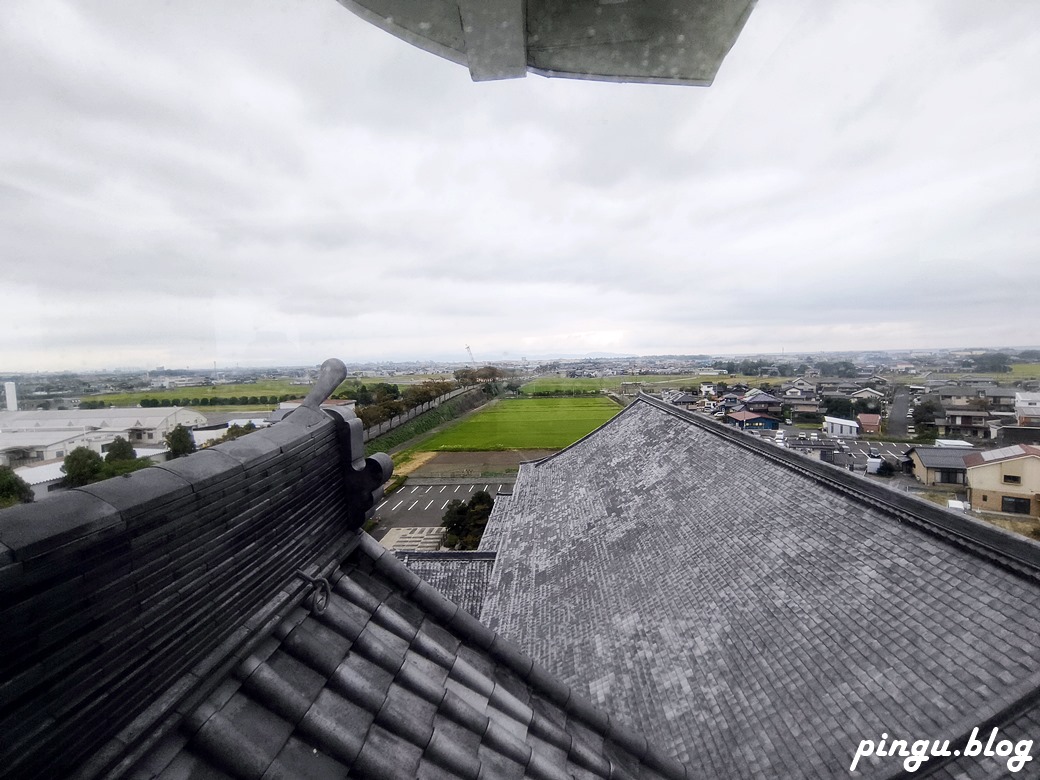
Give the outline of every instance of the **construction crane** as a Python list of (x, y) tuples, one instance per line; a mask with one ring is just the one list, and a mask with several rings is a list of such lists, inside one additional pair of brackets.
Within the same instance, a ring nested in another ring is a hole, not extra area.
[(469, 355), (471, 363), (475, 369), (477, 366), (473, 353), (468, 343), (465, 347)]

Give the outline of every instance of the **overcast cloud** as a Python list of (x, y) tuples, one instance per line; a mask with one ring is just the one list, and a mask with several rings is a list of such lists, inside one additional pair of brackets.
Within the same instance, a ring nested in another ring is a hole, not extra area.
[(0, 371), (127, 366), (313, 364), (325, 359), (466, 359), (465, 344), (482, 360), (560, 353), (718, 353), (1020, 345), (1040, 343), (1037, 297), (1040, 288), (1040, 2), (773, 0), (758, 5), (711, 88), (610, 84), (541, 78), (472, 84), (467, 71), (369, 26), (332, 0), (4, 0), (0, 21), (0, 312)]

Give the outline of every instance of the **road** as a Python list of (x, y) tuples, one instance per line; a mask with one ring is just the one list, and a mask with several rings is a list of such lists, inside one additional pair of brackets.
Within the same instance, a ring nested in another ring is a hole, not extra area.
[(886, 429), (891, 435), (901, 437), (906, 436), (908, 421), (906, 415), (910, 407), (910, 394), (908, 388), (904, 385), (900, 385), (895, 388), (893, 398), (889, 405), (889, 415), (886, 425)]

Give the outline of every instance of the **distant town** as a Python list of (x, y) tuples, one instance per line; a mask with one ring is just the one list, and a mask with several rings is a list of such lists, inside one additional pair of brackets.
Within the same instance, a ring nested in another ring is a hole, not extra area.
[[(347, 406), (363, 421), (365, 437), (388, 449), (409, 434), (406, 426), (390, 444), (381, 438), (438, 408), (445, 420), (495, 399), (598, 396), (613, 400), (604, 413), (608, 418), (642, 392), (783, 448), (871, 477), (901, 475), (949, 506), (1035, 517), (1040, 513), (1032, 469), (1018, 483), (972, 494), (966, 457), (972, 450), (1027, 446), (1028, 458), (1040, 443), (1040, 348), (806, 354), (605, 356), (479, 363), (472, 358), (454, 362), (377, 362), (348, 364), (348, 377), (326, 403)], [(43, 498), (52, 493), (129, 472), (274, 424), (296, 407), (318, 377), (319, 366), (268, 369), (216, 368), (209, 370), (157, 368), (146, 371), (55, 372), (1, 376), (5, 400), (0, 412), (0, 467), (16, 474), (4, 503)], [(379, 517), (385, 528), (420, 524), (438, 519), (402, 517)], [(588, 432), (576, 429), (571, 438), (532, 445), (559, 450)], [(518, 450), (533, 446), (519, 440), (472, 448)], [(490, 473), (487, 454), (473, 458), (472, 473)], [(556, 432), (568, 413), (557, 409)]]
[[(516, 376), (533, 377), (555, 374), (570, 377), (670, 375), (793, 377), (812, 371), (817, 375), (852, 377), (891, 374), (926, 377), (969, 373), (1006, 374), (1012, 380), (1016, 368), (1040, 363), (1040, 348), (1006, 349), (920, 350), (742, 355), (706, 355), (594, 356), (541, 360), (513, 359), (480, 362)], [(318, 366), (305, 367), (181, 369), (160, 366), (150, 370), (127, 369), (9, 373), (0, 375), (0, 382), (16, 382), (20, 409), (74, 408), (94, 396), (142, 391), (257, 383), (275, 380), (304, 388), (310, 385), (317, 374)], [(456, 371), (477, 368), (476, 360), (378, 362), (346, 363), (353, 378), (413, 382), (427, 376), (452, 376)], [(1027, 380), (1036, 383), (1037, 376)]]

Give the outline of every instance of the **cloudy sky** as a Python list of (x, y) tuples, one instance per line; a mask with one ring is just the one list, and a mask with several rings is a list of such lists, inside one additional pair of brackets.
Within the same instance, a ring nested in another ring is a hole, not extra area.
[(0, 20), (0, 372), (133, 366), (311, 365), (325, 359), (465, 359), (467, 343), (480, 360), (567, 353), (722, 353), (1026, 345), (1040, 343), (1040, 4), (1034, 0), (827, 0), (771, 0), (759, 4), (710, 88), (611, 84), (539, 77), (473, 84), (466, 69), (409, 46), (327, 0), (4, 0)]

